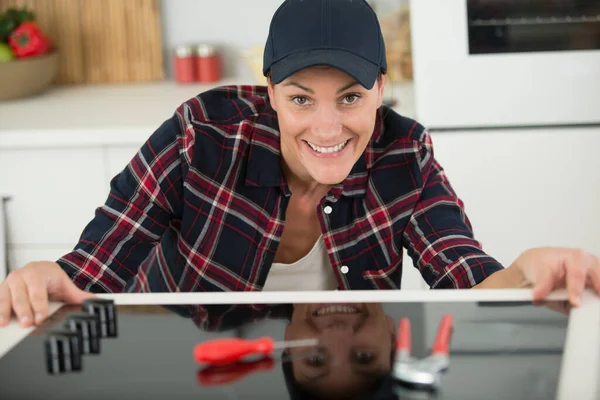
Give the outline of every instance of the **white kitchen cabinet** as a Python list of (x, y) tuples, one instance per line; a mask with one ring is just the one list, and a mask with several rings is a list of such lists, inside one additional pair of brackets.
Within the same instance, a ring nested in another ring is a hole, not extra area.
[(402, 281), (401, 288), (404, 290), (415, 290), (428, 289), (429, 287), (422, 277), (419, 270), (415, 268), (412, 259), (407, 255), (406, 250), (404, 251), (403, 262)]
[(105, 180), (103, 154), (101, 148), (72, 148), (68, 149), (45, 149), (0, 150), (0, 189), (12, 198), (6, 205), (7, 211), (7, 238), (9, 245), (75, 245), (83, 229), (93, 216), (96, 207), (103, 203), (108, 193), (108, 184)]
[(38, 246), (9, 246), (8, 251), (8, 259), (9, 267), (11, 271), (22, 267), (31, 262), (38, 261), (54, 261), (71, 251), (75, 244), (74, 242), (72, 245), (61, 245), (63, 246), (54, 245), (54, 247)]
[(8, 273), (8, 260), (6, 235), (5, 202), (8, 198), (0, 193), (0, 283), (4, 280)]
[(467, 214), (472, 222), (476, 237), (482, 242), (485, 250), (507, 266), (525, 249), (540, 246), (564, 246), (582, 248), (600, 256), (600, 158), (597, 153), (600, 146), (600, 127), (575, 128), (558, 128), (503, 130), (452, 131), (432, 132), (435, 156), (444, 168), (459, 197), (464, 201)]
[(106, 172), (106, 181), (108, 182), (125, 168), (131, 160), (136, 154), (144, 143), (145, 142), (140, 142), (138, 147), (133, 145), (120, 147), (109, 147), (105, 148)]

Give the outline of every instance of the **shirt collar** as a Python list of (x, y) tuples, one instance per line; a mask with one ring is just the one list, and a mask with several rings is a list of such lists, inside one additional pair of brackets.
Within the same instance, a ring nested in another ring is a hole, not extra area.
[(258, 114), (254, 122), (251, 134), (245, 182), (247, 186), (264, 187), (280, 187), (286, 196), (291, 195), (282, 167), (279, 127), (276, 112), (271, 108), (269, 100), (267, 95), (264, 106), (258, 110)]
[[(280, 187), (286, 196), (291, 194), (287, 181), (283, 172), (280, 145), (280, 132), (276, 113), (271, 106), (267, 95), (263, 108), (259, 109), (252, 130), (246, 175), (246, 185), (258, 187)], [(378, 109), (373, 134), (365, 150), (361, 155), (344, 181), (333, 186), (326, 197), (328, 201), (336, 202), (342, 194), (347, 197), (361, 197), (365, 195), (368, 182), (368, 174), (374, 162), (374, 145), (382, 134), (383, 126), (381, 113)]]

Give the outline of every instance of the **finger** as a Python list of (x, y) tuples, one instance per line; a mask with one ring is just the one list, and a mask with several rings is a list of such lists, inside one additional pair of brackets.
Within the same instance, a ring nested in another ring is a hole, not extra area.
[(8, 324), (10, 318), (11, 312), (11, 298), (10, 289), (7, 283), (3, 283), (5, 284), (0, 285), (0, 326), (4, 326), (4, 325)]
[(600, 261), (597, 256), (589, 255), (591, 259), (591, 266), (588, 272), (588, 279), (592, 287), (599, 296), (600, 294)]
[(582, 254), (565, 259), (566, 265), (566, 283), (569, 300), (574, 307), (578, 307), (580, 304), (580, 299), (586, 284), (590, 259), (586, 254), (580, 255)]
[(28, 291), (25, 283), (23, 279), (15, 275), (9, 284), (10, 288), (13, 309), (22, 327), (27, 327), (32, 321), (32, 311), (30, 302), (28, 296)]
[(87, 299), (96, 297), (95, 294), (83, 291), (76, 286), (66, 275), (65, 279), (62, 284), (62, 289), (60, 295), (60, 300), (72, 304), (78, 304), (82, 302)]
[(540, 271), (538, 276), (536, 276), (536, 281), (533, 290), (533, 295), (534, 301), (540, 301), (546, 298), (555, 288), (559, 286), (565, 274), (564, 266), (561, 265), (554, 268), (547, 268)]
[(34, 323), (38, 325), (45, 319), (48, 313), (48, 295), (46, 286), (42, 280), (31, 275), (30, 279), (25, 280), (33, 313)]

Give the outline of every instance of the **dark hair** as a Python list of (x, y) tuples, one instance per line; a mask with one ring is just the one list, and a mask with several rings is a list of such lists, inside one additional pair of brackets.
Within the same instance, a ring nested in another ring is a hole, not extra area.
[[(394, 380), (390, 373), (373, 377), (371, 384), (362, 392), (335, 393), (335, 400), (398, 400), (394, 392)], [(294, 377), (292, 362), (287, 361), (282, 363), (282, 368), (287, 389), (290, 396), (290, 400), (322, 400), (334, 398), (332, 394), (317, 393), (309, 386), (298, 383)]]

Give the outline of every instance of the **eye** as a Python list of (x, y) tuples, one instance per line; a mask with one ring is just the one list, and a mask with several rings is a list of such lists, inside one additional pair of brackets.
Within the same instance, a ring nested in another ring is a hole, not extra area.
[(357, 102), (360, 97), (358, 94), (349, 94), (345, 96), (344, 95), (343, 102), (346, 105), (351, 105)]
[(292, 99), (292, 100), (296, 105), (303, 106), (307, 104), (308, 104), (308, 100), (306, 97), (300, 96), (294, 96)]
[(314, 355), (307, 358), (307, 364), (311, 366), (319, 367), (324, 365), (326, 360), (326, 358), (324, 354), (316, 354), (318, 355)]
[(359, 351), (355, 353), (355, 358), (358, 363), (364, 365), (372, 363), (374, 361), (375, 357), (372, 353), (360, 351)]

